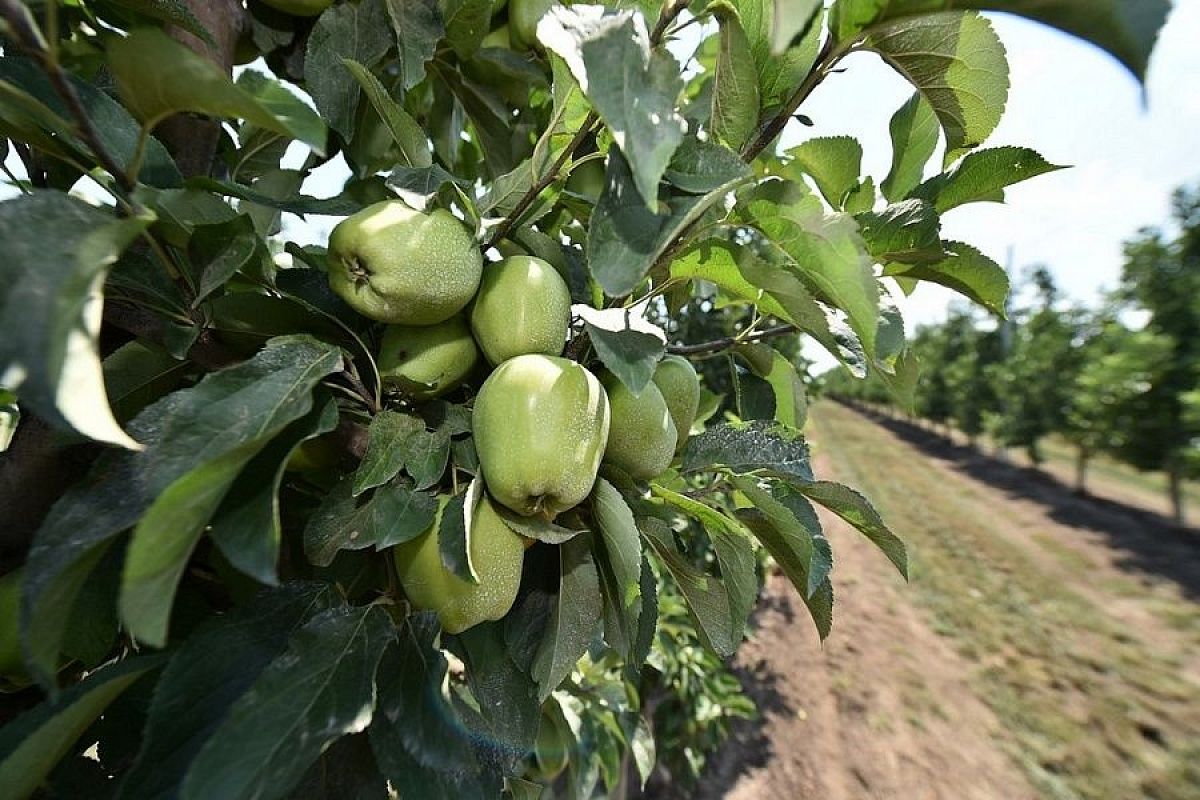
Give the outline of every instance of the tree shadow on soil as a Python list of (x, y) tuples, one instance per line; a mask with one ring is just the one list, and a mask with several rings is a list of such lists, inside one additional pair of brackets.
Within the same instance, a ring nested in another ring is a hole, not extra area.
[(1200, 532), (1193, 528), (1181, 529), (1166, 517), (1148, 510), (1090, 494), (1082, 494), (1049, 473), (1005, 461), (966, 445), (958, 444), (913, 423), (867, 410), (846, 406), (875, 422), (927, 455), (948, 462), (954, 469), (1012, 497), (1036, 502), (1045, 508), (1048, 516), (1059, 524), (1101, 534), (1119, 554), (1115, 564), (1126, 572), (1165, 579), (1178, 583), (1185, 597), (1200, 602)]
[[(730, 725), (730, 735), (709, 758), (701, 777), (695, 786), (686, 786), (671, 782), (662, 775), (653, 775), (641, 797), (651, 800), (720, 800), (733, 788), (741, 775), (767, 763), (772, 756), (774, 745), (768, 737), (766, 720), (769, 716), (794, 714), (795, 710), (777, 689), (781, 679), (765, 660), (759, 659), (752, 665), (732, 665), (732, 670), (742, 685), (745, 694), (753, 700), (759, 712), (755, 719), (737, 719)], [(758, 629), (766, 615), (777, 614), (790, 624), (796, 620), (796, 611), (785, 596), (764, 595), (751, 619), (751, 629)]]

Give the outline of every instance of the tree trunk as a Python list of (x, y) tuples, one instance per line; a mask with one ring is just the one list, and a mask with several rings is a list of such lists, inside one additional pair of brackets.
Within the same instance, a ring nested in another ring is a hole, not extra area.
[(1183, 476), (1181, 467), (1175, 460), (1168, 466), (1168, 490), (1172, 513), (1172, 519), (1177, 526), (1182, 527), (1186, 525), (1183, 491)]
[(1090, 452), (1088, 448), (1084, 446), (1079, 446), (1077, 450), (1075, 468), (1075, 490), (1081, 494), (1087, 494), (1086, 477), (1087, 469), (1090, 457)]

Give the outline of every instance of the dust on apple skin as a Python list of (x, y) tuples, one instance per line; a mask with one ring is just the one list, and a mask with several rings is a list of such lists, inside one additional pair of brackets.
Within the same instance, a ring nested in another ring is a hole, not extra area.
[(376, 321), (405, 325), (432, 325), (445, 321), (464, 308), (477, 292), (482, 274), (483, 258), (470, 231), (450, 212), (440, 209), (428, 213), (417, 211), (398, 200), (387, 200), (370, 206), (346, 218), (333, 229), (329, 241), (329, 287), (358, 312)]
[(608, 397), (598, 379), (581, 365), (564, 358), (541, 355), (522, 355), (504, 362), (489, 377), (478, 394), (473, 414), (473, 426), (481, 470), (492, 497), (521, 515), (543, 514), (549, 518), (582, 502), (590, 494), (609, 435), (610, 417)]

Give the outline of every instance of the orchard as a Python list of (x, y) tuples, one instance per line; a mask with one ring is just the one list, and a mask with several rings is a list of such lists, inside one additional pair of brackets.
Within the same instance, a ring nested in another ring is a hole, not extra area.
[[(814, 474), (805, 438), (806, 384), (799, 344), (823, 346), (855, 381), (870, 377), (901, 404), (911, 404), (919, 368), (892, 293), (936, 282), (1001, 315), (1009, 288), (1004, 270), (972, 245), (941, 238), (941, 217), (968, 203), (1003, 201), (1005, 187), (1060, 169), (1028, 148), (984, 146), (1002, 116), (1010, 84), (1004, 47), (981, 10), (1019, 14), (1094, 43), (1142, 77), (1168, 0), (745, 0), (558, 3), (547, 0), (0, 0), (0, 141), (10, 198), (0, 203), (0, 573), (0, 793), (7, 797), (355, 798), (634, 797), (653, 775), (684, 781), (745, 708), (722, 663), (740, 646), (767, 567), (788, 577), (823, 639), (833, 624), (835, 559), (813, 504), (846, 519), (907, 576), (907, 550), (859, 491)], [(885, 176), (864, 175), (862, 145), (804, 115), (804, 102), (856, 52), (881, 57), (913, 90), (891, 119), (892, 166)], [(296, 234), (324, 220), (330, 235), (314, 245)], [(695, 711), (704, 702), (727, 711), (713, 719)]]

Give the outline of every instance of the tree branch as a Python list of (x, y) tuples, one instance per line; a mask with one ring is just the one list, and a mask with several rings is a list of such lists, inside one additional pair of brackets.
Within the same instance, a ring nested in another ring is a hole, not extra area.
[(667, 348), (668, 353), (682, 355), (696, 355), (721, 352), (739, 345), (787, 335), (797, 333), (799, 328), (790, 324), (786, 324), (760, 330), (743, 337), (732, 336), (702, 343), (687, 345), (674, 345)]
[(743, 162), (750, 163), (780, 135), (800, 106), (811, 94), (827, 74), (830, 67), (844, 55), (844, 51), (835, 47), (832, 37), (827, 39), (808, 74), (790, 97), (782, 110), (759, 130), (758, 135), (744, 146), (741, 154)]
[(0, 12), (16, 39), (18, 46), (36, 60), (49, 77), (56, 92), (67, 106), (79, 129), (81, 135), (102, 167), (108, 171), (126, 193), (132, 192), (134, 185), (103, 144), (79, 96), (66, 73), (47, 48), (45, 40), (37, 28), (25, 7), (16, 0), (0, 0)]
[(560, 171), (591, 132), (598, 119), (597, 113), (592, 110), (585, 119), (579, 130), (557, 159), (548, 172), (525, 193), (516, 206), (495, 229), (484, 246), (485, 251), (496, 245), (508, 235), (524, 213), (533, 203), (541, 192), (556, 180)]
[[(586, 139), (599, 119), (597, 113), (593, 110), (586, 118), (575, 136), (556, 160), (551, 169), (524, 194), (512, 212), (508, 214), (496, 228), (483, 247), (485, 251), (495, 246), (507, 236), (519, 220), (540, 194), (558, 178), (558, 174)], [(686, 0), (669, 0), (668, 4), (664, 7), (649, 38), (650, 48), (658, 46), (670, 25), (687, 6)]]

